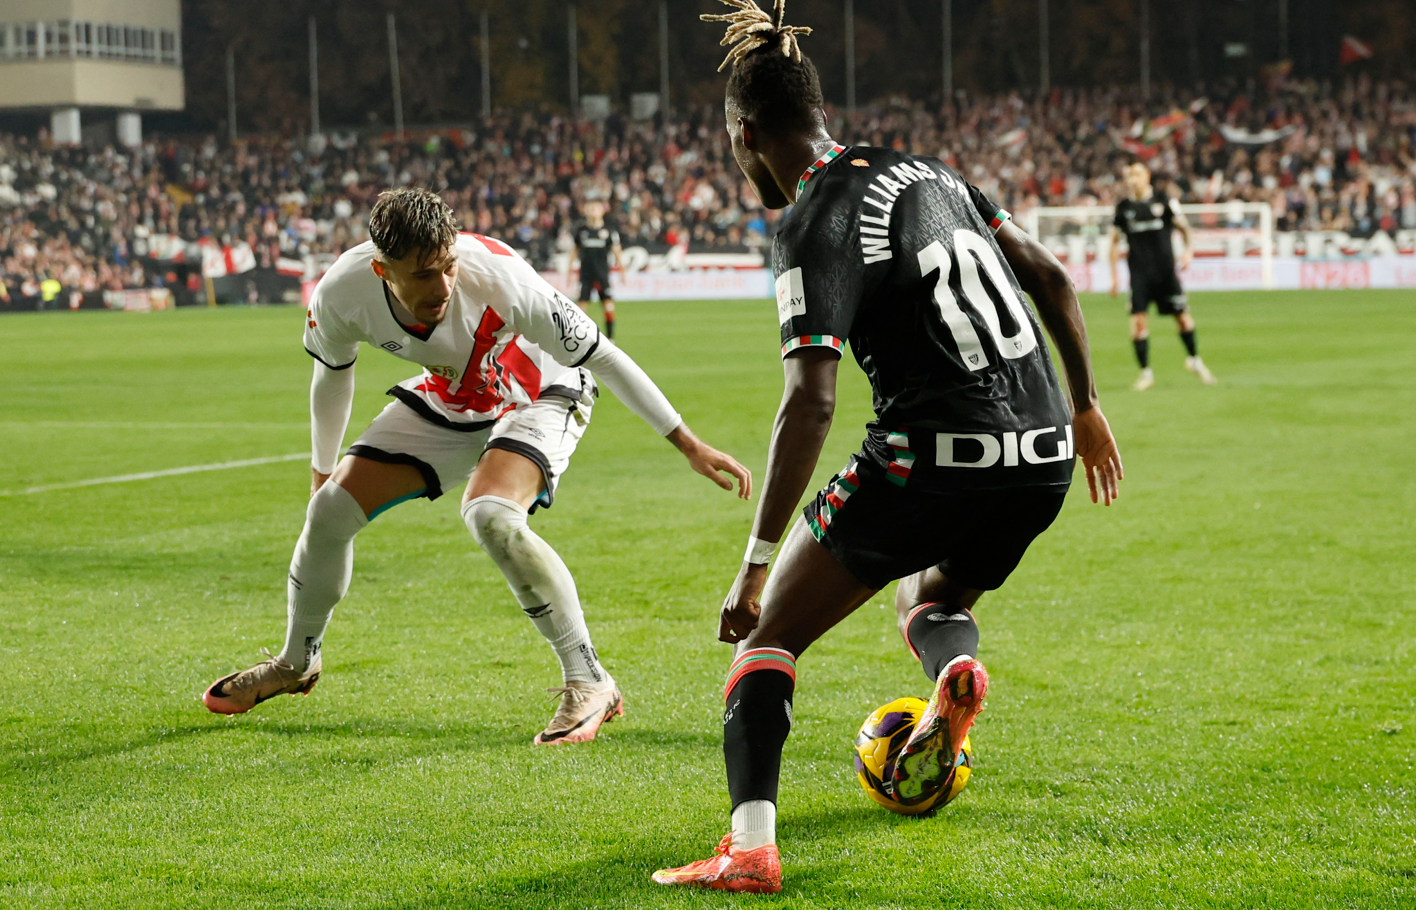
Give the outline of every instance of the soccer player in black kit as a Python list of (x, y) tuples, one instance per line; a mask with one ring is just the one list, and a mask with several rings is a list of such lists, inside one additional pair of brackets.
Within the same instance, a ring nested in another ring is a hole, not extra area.
[(574, 236), (580, 273), (581, 287), (578, 302), (582, 309), (588, 310), (592, 295), (598, 295), (604, 314), (606, 338), (614, 339), (615, 307), (611, 289), (610, 253), (614, 254), (616, 267), (623, 269), (619, 234), (604, 223), (606, 205), (598, 201), (590, 201), (583, 206), (587, 222), (577, 229)]
[(1195, 336), (1195, 324), (1179, 277), (1172, 244), (1172, 232), (1178, 230), (1182, 236), (1183, 250), (1179, 270), (1187, 268), (1192, 258), (1191, 236), (1188, 223), (1177, 201), (1153, 189), (1149, 167), (1137, 161), (1126, 167), (1123, 175), (1128, 197), (1116, 206), (1111, 235), (1110, 261), (1113, 298), (1119, 295), (1118, 264), (1120, 257), (1119, 237), (1124, 233), (1129, 247), (1128, 262), (1131, 278), (1131, 337), (1141, 371), (1132, 388), (1143, 392), (1154, 386), (1154, 374), (1149, 362), (1148, 310), (1152, 301), (1161, 315), (1170, 315), (1176, 318), (1181, 339), (1187, 351), (1185, 367), (1207, 385), (1215, 385), (1215, 378), (1198, 354)]
[[(1062, 506), (1077, 455), (1083, 459), (1093, 501), (1112, 501), (1122, 469), (1117, 447), (1096, 399), (1083, 320), (1068, 273), (1047, 250), (1011, 224), (1009, 215), (940, 161), (879, 148), (839, 146), (826, 132), (818, 75), (796, 43), (807, 30), (784, 24), (784, 0), (769, 15), (750, 0), (723, 0), (735, 8), (724, 44), (733, 44), (725, 114), (736, 160), (767, 208), (793, 206), (772, 248), (786, 385), (768, 455), (767, 477), (743, 563), (721, 609), (719, 638), (736, 646), (725, 689), (724, 750), (732, 809), (732, 829), (711, 858), (653, 874), (655, 882), (734, 891), (775, 892), (782, 886), (774, 823), (782, 749), (791, 725), (797, 658), (810, 644), (897, 578), (897, 625), (934, 687), (933, 697), (892, 770), (892, 782), (925, 799), (949, 784), (958, 750), (985, 697), (988, 676), (975, 656), (979, 633), (971, 610), (983, 592), (998, 588)], [(767, 565), (809, 483), (834, 413), (837, 369), (845, 342), (872, 385), (875, 413), (862, 448), (793, 523), (770, 578)], [(1030, 293), (1066, 367), (1069, 395), (1063, 392), (1038, 326), (1022, 298)]]

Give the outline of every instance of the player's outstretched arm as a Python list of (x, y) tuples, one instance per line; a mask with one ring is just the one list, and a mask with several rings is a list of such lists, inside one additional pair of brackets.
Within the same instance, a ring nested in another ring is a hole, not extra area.
[(1025, 291), (1032, 297), (1040, 317), (1057, 347), (1067, 378), (1073, 409), (1076, 453), (1083, 459), (1092, 501), (1109, 505), (1119, 494), (1118, 482), (1124, 475), (1118, 448), (1105, 417), (1100, 408), (1091, 366), (1085, 321), (1069, 274), (1052, 253), (1010, 222), (1002, 227), (995, 237), (1008, 263)]
[(337, 370), (328, 367), (316, 359), (314, 363), (310, 395), (311, 417), (312, 467), (311, 496), (316, 493), (334, 471), (345, 432), (350, 418), (355, 387), (353, 365)]
[(746, 499), (751, 496), (751, 473), (733, 457), (705, 443), (696, 437), (651, 379), (627, 354), (605, 338), (599, 338), (595, 348), (583, 365), (607, 386), (623, 404), (679, 449), (688, 460), (692, 468), (726, 490), (733, 490), (734, 483), (726, 474), (737, 481), (739, 498)]
[(732, 644), (743, 639), (756, 627), (761, 610), (759, 599), (768, 575), (767, 558), (784, 535), (811, 480), (833, 418), (839, 354), (831, 349), (807, 346), (791, 354), (784, 360), (785, 384), (783, 398), (775, 420), (766, 473), (747, 554), (721, 609), (719, 639)]

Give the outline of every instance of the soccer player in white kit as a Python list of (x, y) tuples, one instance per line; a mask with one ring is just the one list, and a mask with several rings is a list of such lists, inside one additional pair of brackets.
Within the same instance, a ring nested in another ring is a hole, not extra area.
[[(499, 566), (518, 602), (560, 659), (563, 678), (558, 709), (536, 744), (588, 742), (603, 722), (624, 712), (621, 693), (594, 651), (571, 573), (554, 550), (527, 525), (528, 513), (552, 505), (557, 484), (589, 421), (601, 380), (631, 410), (682, 451), (692, 468), (730, 491), (736, 477), (741, 498), (751, 495), (751, 475), (738, 461), (698, 440), (643, 370), (599, 332), (593, 321), (502, 242), (457, 231), (453, 213), (438, 195), (423, 189), (405, 188), (383, 192), (370, 215), (370, 240), (344, 253), (317, 285), (307, 315), (304, 341), (315, 361), (312, 388), (312, 493), (305, 526), (296, 546), (288, 579), (288, 626), (283, 650), (253, 667), (213, 682), (202, 698), (215, 713), (237, 714), (280, 694), (308, 693), (321, 676), (321, 642), (335, 606), (347, 592), (352, 573), (353, 539), (377, 514), (419, 496), (436, 500), (446, 489), (467, 481), (461, 513), (472, 536)], [(394, 398), (335, 465), (351, 412), (355, 360), (362, 341), (424, 368), (388, 392)]]

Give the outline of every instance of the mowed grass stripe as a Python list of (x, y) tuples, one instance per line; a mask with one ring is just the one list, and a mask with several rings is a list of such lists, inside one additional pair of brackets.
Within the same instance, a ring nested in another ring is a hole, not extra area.
[[(326, 638), (325, 676), (309, 698), (282, 698), (231, 720), (206, 714), (197, 695), (217, 675), (253, 662), (283, 633), (285, 572), (304, 514), (309, 472), (294, 462), (4, 500), (0, 512), (0, 906), (154, 908), (700, 907), (737, 901), (656, 889), (648, 873), (707, 855), (728, 824), (721, 760), (721, 686), (732, 649), (715, 641), (716, 611), (738, 565), (753, 511), (689, 472), (681, 458), (606, 393), (552, 508), (532, 520), (574, 570), (599, 651), (626, 694), (628, 714), (586, 747), (537, 751), (528, 742), (554, 708), (542, 689), (559, 681), (553, 658), (460, 523), (455, 496), (397, 507), (359, 536), (353, 585)], [(1136, 395), (1124, 305), (1100, 296), (1085, 300), (1102, 397), (1126, 458), (1122, 498), (1110, 510), (1089, 505), (1080, 480), (1061, 516), (1004, 587), (977, 607), (992, 692), (974, 734), (977, 771), (967, 791), (935, 819), (899, 819), (870, 804), (853, 779), (850, 737), (875, 705), (929, 688), (897, 636), (888, 589), (802, 656), (779, 813), (787, 886), (773, 906), (1037, 908), (1404, 908), (1416, 907), (1416, 582), (1413, 577), (1416, 351), (1389, 340), (1416, 337), (1409, 292), (1194, 294), (1201, 351), (1221, 382), (1208, 390), (1186, 373), (1170, 319), (1151, 325), (1157, 388)], [(0, 318), (1, 489), (263, 457), (307, 445), (309, 359), (300, 348), (301, 310), (243, 309), (145, 314), (44, 314)], [(701, 435), (761, 471), (782, 382), (774, 306), (763, 303), (621, 304), (621, 339)], [(816, 485), (824, 484), (858, 447), (870, 402), (858, 370), (848, 362)], [(352, 440), (410, 368), (376, 350), (360, 357)], [(14, 423), (252, 424), (188, 432), (114, 426), (18, 426)]]

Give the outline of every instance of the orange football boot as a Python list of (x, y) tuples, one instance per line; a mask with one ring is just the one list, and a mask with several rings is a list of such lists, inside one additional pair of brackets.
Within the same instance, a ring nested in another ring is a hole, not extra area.
[(781, 889), (781, 869), (778, 847), (774, 844), (747, 851), (735, 851), (732, 847), (732, 836), (730, 832), (720, 842), (713, 857), (691, 863), (683, 867), (656, 871), (652, 877), (654, 882), (667, 885), (683, 885), (723, 891), (754, 893), (778, 893)]
[(894, 793), (907, 800), (913, 800), (930, 790), (946, 785), (954, 770), (958, 754), (975, 719), (982, 710), (988, 686), (988, 675), (982, 664), (974, 658), (966, 657), (952, 662), (938, 680), (935, 692), (896, 761), (890, 785)]

